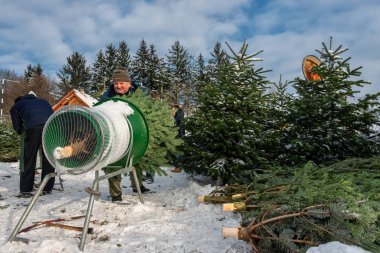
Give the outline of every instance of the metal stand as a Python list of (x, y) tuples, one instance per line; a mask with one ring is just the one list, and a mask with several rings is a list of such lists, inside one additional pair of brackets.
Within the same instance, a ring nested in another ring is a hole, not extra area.
[[(8, 241), (14, 241), (22, 226), (37, 201), (49, 179), (50, 179), (59, 175), (56, 173), (51, 173), (46, 175), (28, 206), (22, 215), (11, 235)], [(92, 188), (94, 192), (99, 192), (99, 181), (118, 175), (130, 172), (132, 172), (133, 176), (139, 196), (141, 203), (144, 203), (142, 195), (140, 186), (137, 175), (136, 170), (132, 165), (132, 159), (130, 159), (130, 164), (122, 169), (118, 171), (100, 176), (99, 175), (99, 171), (95, 171), (95, 178), (93, 182)], [(94, 203), (94, 200), (99, 198), (99, 195), (91, 194), (90, 197), (87, 210), (81, 238), (79, 246), (79, 250), (83, 251), (88, 229)]]
[[(132, 159), (129, 160), (129, 165), (126, 165), (123, 170), (122, 168), (118, 171), (103, 175), (104, 176), (99, 176), (99, 171), (95, 171), (95, 178), (92, 185), (92, 189), (94, 193), (98, 193), (99, 189), (99, 181), (113, 177), (117, 175), (120, 175), (125, 173), (132, 172), (133, 176), (139, 196), (140, 202), (144, 203), (141, 192), (141, 190), (137, 175), (136, 170), (132, 165)], [(82, 252), (84, 249), (84, 245), (86, 240), (88, 227), (89, 227), (89, 224), (92, 212), (94, 203), (94, 200), (99, 198), (99, 194), (90, 194), (90, 196), (86, 213), (85, 220), (80, 241), (79, 248)], [(105, 168), (115, 168), (115, 167), (111, 167), (109, 166)]]
[(47, 184), (48, 180), (59, 175), (56, 173), (51, 173), (47, 175), (46, 175), (43, 180), (34, 196), (29, 204), (27, 208), (24, 212), (16, 226), (11, 235), (8, 241), (13, 241), (16, 237), (21, 227), (25, 221), (31, 210), (35, 204), (38, 198), (43, 190), (44, 186)]

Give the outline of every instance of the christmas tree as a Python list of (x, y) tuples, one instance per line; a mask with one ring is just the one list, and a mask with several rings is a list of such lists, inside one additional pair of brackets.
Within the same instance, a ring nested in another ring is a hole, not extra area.
[(220, 177), (226, 182), (231, 180), (243, 170), (251, 170), (267, 163), (263, 147), (269, 138), (264, 130), (264, 125), (267, 115), (265, 89), (268, 82), (263, 75), (263, 68), (255, 69), (254, 62), (261, 60), (255, 57), (261, 52), (251, 55), (247, 53), (248, 44), (244, 43), (238, 54), (230, 48), (232, 55), (228, 56), (230, 60), (221, 62), (216, 70), (216, 80), (207, 82), (202, 88), (198, 98), (198, 106), (193, 115), (186, 120), (185, 127), (188, 134), (185, 138), (186, 145), (184, 146), (183, 167), (188, 172), (196, 172)]
[(340, 46), (333, 50), (331, 39), (329, 48), (322, 42), (323, 50), (316, 50), (320, 54), (321, 64), (312, 68), (312, 72), (321, 77), (311, 81), (298, 78), (292, 83), (297, 93), (297, 97), (292, 101), (292, 111), (288, 117), (286, 130), (283, 140), (286, 157), (285, 162), (292, 164), (298, 164), (311, 160), (317, 163), (322, 163), (334, 160), (341, 160), (351, 157), (368, 157), (375, 154), (379, 154), (379, 143), (374, 142), (368, 137), (374, 134), (374, 125), (378, 124), (378, 100), (379, 94), (368, 95), (355, 101), (355, 88), (361, 87), (370, 83), (363, 80), (354, 78), (359, 77), (361, 67), (351, 69), (349, 62), (350, 58), (343, 59), (341, 55), (348, 50)]

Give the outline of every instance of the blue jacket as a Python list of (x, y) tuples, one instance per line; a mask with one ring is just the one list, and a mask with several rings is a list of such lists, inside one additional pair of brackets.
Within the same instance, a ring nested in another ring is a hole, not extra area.
[(18, 134), (20, 134), (24, 131), (39, 125), (44, 125), (49, 117), (53, 114), (52, 108), (46, 100), (38, 98), (32, 94), (29, 94), (22, 97), (16, 103), (10, 110), (13, 127)]

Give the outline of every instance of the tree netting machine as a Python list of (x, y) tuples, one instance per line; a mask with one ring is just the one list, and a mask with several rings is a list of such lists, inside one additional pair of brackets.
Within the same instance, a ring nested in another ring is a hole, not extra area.
[[(95, 198), (99, 197), (99, 181), (128, 172), (132, 172), (140, 200), (143, 204), (140, 186), (134, 166), (139, 162), (147, 149), (149, 138), (149, 129), (142, 112), (132, 103), (122, 98), (112, 98), (96, 103), (93, 108), (71, 105), (65, 106), (53, 114), (46, 123), (43, 130), (42, 141), (43, 150), (49, 162), (56, 168), (56, 172), (46, 175), (27, 208), (24, 212), (11, 235), (9, 241), (14, 240), (49, 179), (64, 174), (79, 175), (91, 171), (95, 171), (95, 178), (91, 187), (84, 188), (90, 195), (79, 247), (83, 251)], [(103, 168), (112, 168), (115, 172), (99, 176), (99, 171)]]

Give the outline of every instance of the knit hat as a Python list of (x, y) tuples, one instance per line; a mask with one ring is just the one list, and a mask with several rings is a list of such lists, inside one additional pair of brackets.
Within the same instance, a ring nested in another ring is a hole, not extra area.
[(129, 76), (128, 70), (125, 68), (121, 67), (117, 67), (114, 72), (113, 75), (113, 81), (114, 83), (119, 82), (131, 82), (131, 80)]

